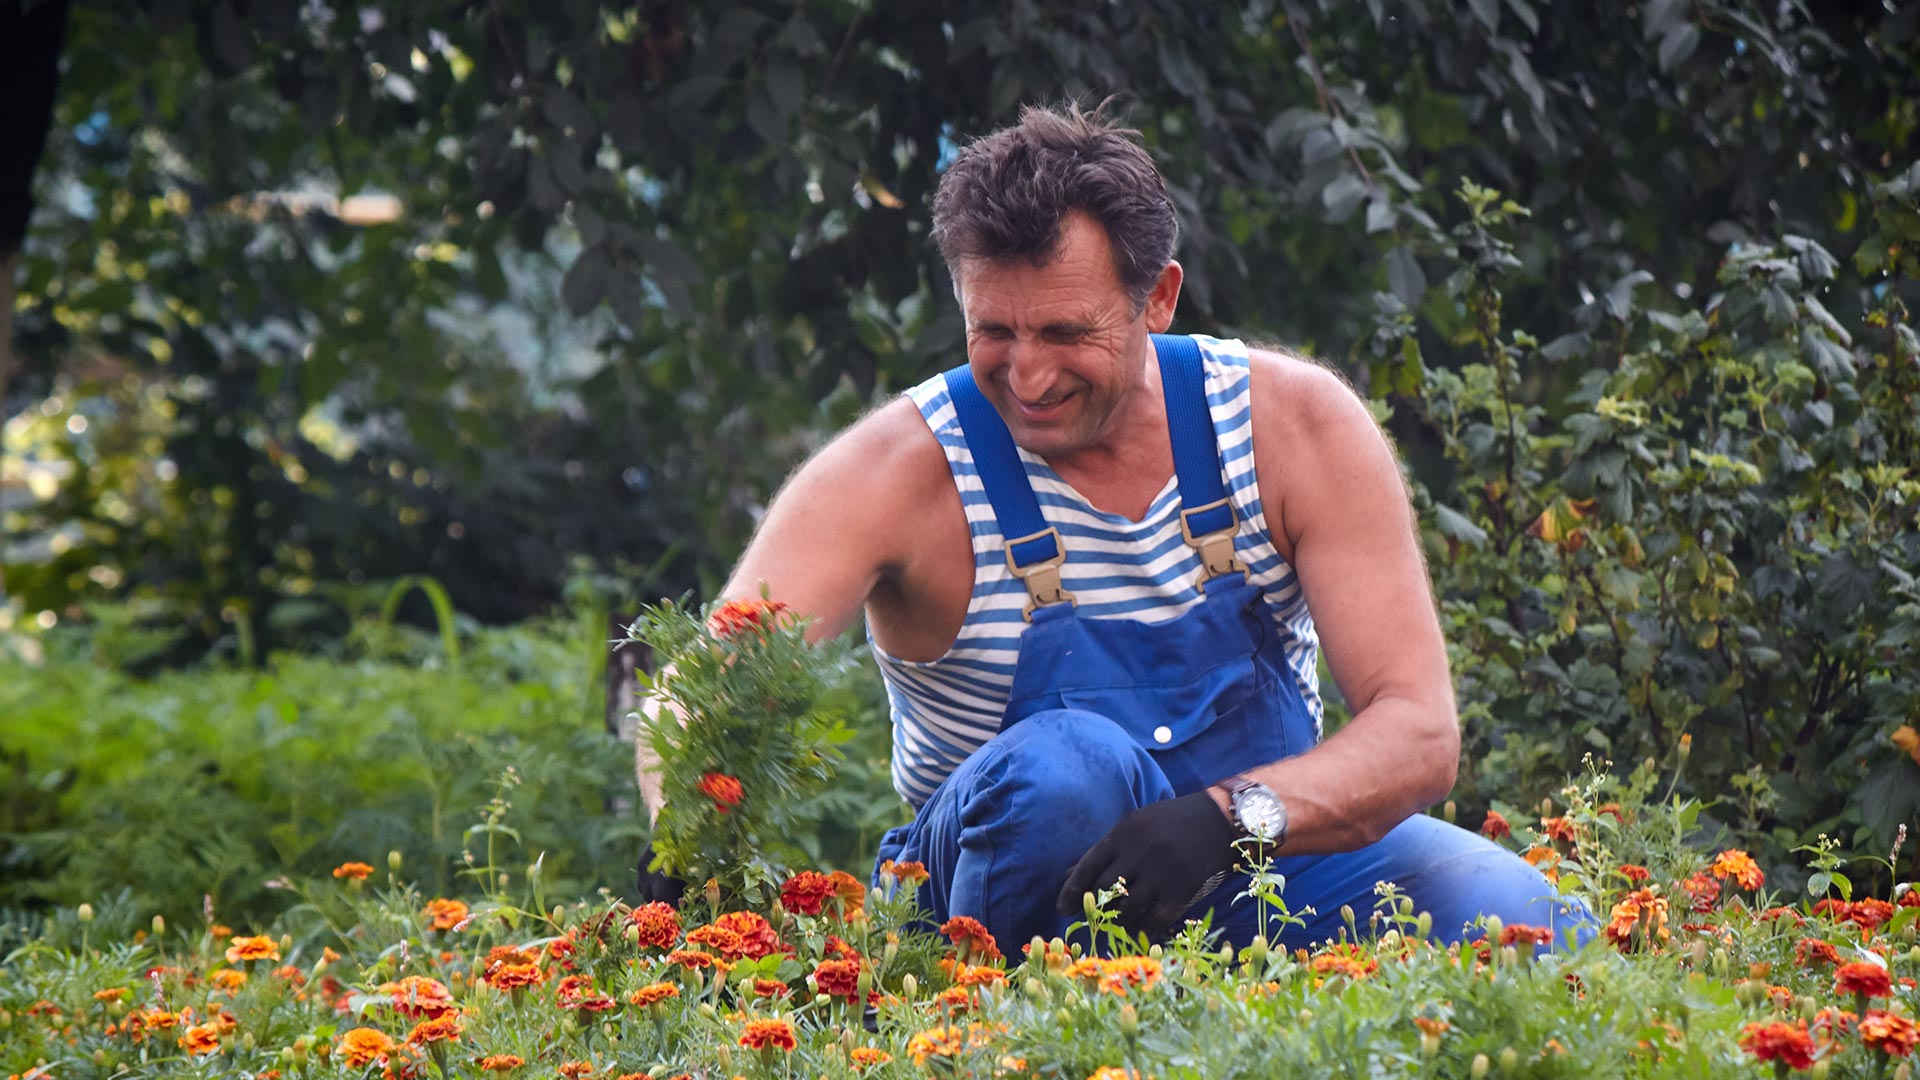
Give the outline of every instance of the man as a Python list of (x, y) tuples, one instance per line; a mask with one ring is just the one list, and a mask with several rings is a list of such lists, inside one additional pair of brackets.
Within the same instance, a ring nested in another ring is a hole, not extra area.
[[(1163, 934), (1211, 910), (1212, 925), (1240, 944), (1257, 932), (1235, 841), (1273, 854), (1290, 909), (1315, 913), (1279, 936), (1290, 945), (1334, 936), (1343, 904), (1370, 911), (1377, 881), (1392, 881), (1454, 939), (1481, 913), (1542, 926), (1570, 921), (1549, 883), (1511, 852), (1417, 811), (1445, 797), (1455, 778), (1459, 741), (1447, 661), (1404, 487), (1391, 450), (1363, 404), (1337, 376), (1307, 360), (1210, 338), (1167, 337), (1182, 281), (1175, 217), (1161, 177), (1133, 133), (1074, 108), (1025, 110), (1019, 123), (962, 148), (943, 177), (934, 204), (934, 231), (966, 319), (967, 363), (867, 416), (803, 466), (776, 499), (725, 588), (729, 597), (772, 596), (813, 619), (817, 636), (839, 634), (862, 610), (892, 705), (895, 785), (918, 814), (883, 840), (881, 856), (928, 866), (923, 898), (938, 919), (970, 914), (1005, 942), (1057, 934), (1081, 912), (1083, 892), (1124, 885), (1115, 905), (1126, 925)], [(1320, 644), (1355, 718), (1322, 743), (1316, 659)], [(642, 871), (643, 892), (666, 883)]]

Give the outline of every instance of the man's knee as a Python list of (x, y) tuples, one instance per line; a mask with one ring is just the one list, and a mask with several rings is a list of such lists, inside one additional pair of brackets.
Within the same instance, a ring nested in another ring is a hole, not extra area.
[(1081, 710), (1059, 709), (1035, 713), (1003, 731), (981, 751), (988, 758), (972, 790), (974, 797), (1017, 797), (1021, 813), (1062, 824), (1089, 814), (1102, 819), (1101, 832), (1128, 810), (1171, 794), (1153, 759), (1122, 728), (1104, 716)]
[(1426, 853), (1424, 864), (1400, 880), (1417, 909), (1432, 912), (1434, 934), (1447, 942), (1477, 935), (1472, 923), (1486, 916), (1496, 916), (1507, 924), (1550, 928), (1555, 946), (1566, 946), (1565, 931), (1572, 927), (1583, 941), (1593, 933), (1594, 920), (1584, 904), (1561, 895), (1553, 883), (1515, 853), (1481, 837), (1438, 820), (1421, 816), (1419, 843)]

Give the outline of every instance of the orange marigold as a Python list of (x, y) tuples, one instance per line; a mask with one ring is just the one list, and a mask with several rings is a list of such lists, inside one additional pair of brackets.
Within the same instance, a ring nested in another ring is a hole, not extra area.
[(1863, 1044), (1890, 1056), (1905, 1057), (1911, 1054), (1920, 1043), (1920, 1027), (1911, 1019), (1882, 1010), (1868, 1011), (1859, 1021), (1858, 1030)]
[(1868, 897), (1853, 902), (1848, 909), (1847, 918), (1869, 933), (1877, 929), (1891, 919), (1896, 909), (1890, 902), (1876, 898)]
[(545, 981), (546, 973), (535, 963), (503, 963), (489, 966), (483, 980), (494, 989), (507, 992), (526, 987), (539, 985)]
[(884, 1064), (893, 1060), (891, 1054), (883, 1049), (862, 1046), (856, 1047), (849, 1051), (849, 1057), (856, 1068), (864, 1069), (880, 1064)]
[(779, 951), (792, 951), (790, 947), (783, 945), (770, 923), (764, 917), (752, 912), (741, 911), (726, 913), (715, 919), (711, 925), (735, 933), (740, 939), (738, 955), (725, 954), (727, 959), (760, 959)]
[(912, 887), (928, 880), (930, 875), (923, 862), (917, 861), (906, 861), (896, 862), (889, 860), (882, 864), (881, 874), (890, 874), (898, 881)]
[(1778, 1061), (1793, 1069), (1809, 1069), (1814, 1062), (1814, 1043), (1804, 1021), (1791, 1024), (1783, 1022), (1747, 1024), (1739, 1037), (1739, 1045), (1760, 1061)]
[(724, 639), (733, 637), (745, 630), (766, 630), (775, 626), (783, 614), (790, 610), (784, 602), (761, 599), (728, 601), (714, 610), (708, 617), (707, 626), (713, 636)]
[(1523, 859), (1538, 870), (1547, 881), (1557, 883), (1558, 873), (1557, 867), (1562, 860), (1561, 854), (1550, 846), (1536, 845), (1522, 853)]
[(1498, 839), (1511, 836), (1511, 826), (1505, 817), (1497, 811), (1489, 809), (1479, 831), (1484, 836), (1489, 839)]
[(867, 894), (867, 885), (846, 871), (834, 870), (827, 875), (834, 888), (834, 894), (838, 899), (845, 917), (850, 920), (862, 914)]
[(1892, 985), (1887, 969), (1874, 962), (1857, 961), (1840, 965), (1835, 972), (1833, 992), (1837, 995), (1854, 995), (1864, 997), (1883, 997), (1891, 995)]
[(756, 997), (763, 998), (784, 998), (790, 996), (791, 988), (785, 983), (780, 980), (762, 977), (753, 979), (752, 984), (752, 990)]
[(1578, 840), (1578, 828), (1571, 818), (1562, 816), (1544, 818), (1540, 823), (1540, 832), (1551, 841), (1571, 847), (1576, 845)]
[(1115, 1066), (1102, 1066), (1089, 1076), (1086, 1080), (1140, 1080), (1140, 1074), (1123, 1067)]
[(1817, 938), (1801, 938), (1794, 947), (1795, 962), (1801, 966), (1806, 966), (1816, 962), (1832, 967), (1840, 964), (1840, 957), (1835, 946), (1824, 940)]
[(217, 989), (229, 992), (237, 991), (247, 982), (248, 976), (246, 972), (242, 970), (229, 968), (222, 968), (209, 973), (208, 982)]
[(815, 969), (813, 973), (817, 991), (834, 997), (851, 998), (856, 994), (860, 968), (857, 963), (846, 960), (823, 960)]
[(331, 875), (337, 879), (365, 880), (373, 871), (373, 866), (362, 862), (348, 861), (334, 868)]
[(440, 981), (426, 976), (410, 975), (398, 980), (384, 983), (377, 987), (377, 992), (388, 996), (394, 1007), (401, 1013), (409, 1017), (435, 1017), (454, 1008), (454, 1003), (449, 989)]
[(697, 790), (712, 800), (717, 812), (724, 814), (743, 800), (744, 792), (741, 782), (736, 777), (712, 771), (703, 774), (697, 785)]
[(1006, 983), (1006, 972), (1000, 968), (987, 965), (976, 965), (956, 964), (950, 974), (957, 986), (970, 987), (1000, 985)]
[(1911, 725), (1900, 725), (1889, 737), (1890, 743), (1910, 756), (1916, 764), (1920, 764), (1920, 734)]
[(1159, 961), (1149, 956), (1130, 955), (1112, 958), (1103, 962), (1099, 990), (1125, 997), (1128, 988), (1148, 989), (1158, 982), (1162, 973), (1162, 967)]
[(710, 954), (696, 950), (676, 950), (667, 955), (666, 962), (691, 970), (710, 968), (716, 965), (716, 958)]
[(1435, 1036), (1443, 1034), (1450, 1029), (1450, 1023), (1446, 1019), (1422, 1016), (1416, 1016), (1411, 1019), (1413, 1023), (1424, 1035)]
[(670, 949), (677, 941), (681, 928), (678, 912), (672, 905), (662, 901), (654, 901), (635, 909), (629, 914), (628, 919), (636, 944), (642, 947)]
[(259, 960), (280, 960), (280, 954), (277, 943), (270, 937), (262, 935), (249, 937), (234, 937), (224, 953), (229, 964), (236, 964)]
[(1689, 897), (1691, 910), (1697, 913), (1705, 913), (1714, 910), (1721, 892), (1720, 883), (1705, 872), (1696, 872), (1682, 882), (1682, 887)]
[(961, 915), (952, 917), (939, 928), (964, 954), (989, 959), (1001, 959), (1001, 954), (993, 936), (982, 923), (973, 917)]
[(742, 955), (744, 943), (736, 932), (726, 928), (708, 924), (696, 928), (686, 934), (686, 942), (690, 945), (700, 946), (722, 956), (735, 957)]
[(835, 886), (827, 875), (813, 870), (803, 870), (794, 874), (782, 885), (780, 894), (781, 902), (789, 911), (809, 915), (821, 915), (825, 901), (835, 893)]
[(1379, 970), (1378, 961), (1361, 946), (1355, 943), (1342, 943), (1329, 946), (1321, 952), (1312, 956), (1308, 963), (1310, 970), (1317, 974), (1327, 974), (1341, 975), (1353, 980), (1365, 979)]
[(1647, 881), (1651, 876), (1650, 872), (1646, 867), (1636, 864), (1621, 864), (1617, 869), (1618, 873), (1630, 883), (1637, 884)]
[(431, 929), (438, 931), (450, 931), (455, 929), (468, 917), (469, 909), (466, 903), (456, 899), (436, 898), (427, 902), (422, 914), (431, 921)]
[(679, 997), (681, 992), (674, 984), (663, 982), (655, 982), (640, 987), (629, 994), (628, 1001), (635, 1006), (648, 1007), (661, 1001)]
[(511, 1054), (490, 1054), (480, 1059), (477, 1066), (483, 1071), (508, 1072), (518, 1068), (525, 1064), (524, 1058)]
[(1715, 878), (1734, 880), (1741, 888), (1749, 891), (1758, 889), (1764, 884), (1765, 876), (1757, 864), (1746, 851), (1738, 849), (1727, 849), (1718, 854), (1709, 869)]
[(573, 1080), (590, 1075), (596, 1067), (589, 1061), (569, 1061), (557, 1066), (557, 1075)]
[(783, 1018), (749, 1020), (738, 1040), (740, 1045), (753, 1049), (774, 1048), (790, 1052), (796, 1048), (797, 1041), (791, 1024)]
[(336, 1049), (341, 1060), (350, 1067), (357, 1068), (372, 1064), (391, 1054), (397, 1044), (383, 1032), (370, 1027), (357, 1027), (343, 1034)]
[(929, 1057), (954, 1058), (963, 1053), (966, 1047), (966, 1031), (957, 1025), (940, 1025), (916, 1033), (909, 1039), (907, 1051), (917, 1065), (924, 1065)]
[(1550, 946), (1553, 942), (1553, 931), (1547, 927), (1516, 923), (1503, 926), (1499, 938), (1499, 944), (1503, 946), (1523, 944)]
[(415, 1025), (404, 1040), (410, 1045), (425, 1045), (436, 1042), (451, 1041), (459, 1039), (463, 1032), (463, 1023), (458, 1013), (449, 1011), (432, 1018), (424, 1020)]
[(126, 996), (128, 992), (127, 987), (113, 987), (94, 992), (92, 996), (94, 1000), (112, 1002), (120, 1000)]
[(218, 1052), (220, 1048), (219, 1037), (213, 1024), (202, 1024), (186, 1028), (177, 1040), (177, 1044), (191, 1055), (206, 1055)]

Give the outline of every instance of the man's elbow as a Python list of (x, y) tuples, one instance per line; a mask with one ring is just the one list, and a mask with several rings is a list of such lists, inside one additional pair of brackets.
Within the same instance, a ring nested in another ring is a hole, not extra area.
[(1418, 746), (1419, 776), (1417, 807), (1423, 809), (1443, 801), (1451, 792), (1457, 780), (1461, 742), (1460, 731), (1456, 714), (1450, 703), (1428, 712), (1417, 739)]

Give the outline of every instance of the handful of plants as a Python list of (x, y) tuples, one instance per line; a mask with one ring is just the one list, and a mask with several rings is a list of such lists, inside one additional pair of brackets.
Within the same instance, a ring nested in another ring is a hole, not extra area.
[(843, 671), (852, 661), (849, 651), (836, 642), (808, 643), (805, 622), (776, 600), (729, 601), (696, 611), (671, 601), (646, 609), (629, 629), (629, 637), (650, 647), (662, 674), (641, 679), (661, 706), (659, 722), (638, 728), (660, 760), (663, 804), (653, 827), (654, 868), (707, 888), (714, 899), (770, 903), (784, 877), (783, 864), (805, 861), (789, 839), (797, 833), (795, 807), (830, 784), (842, 745), (853, 735), (847, 724), (852, 705)]

